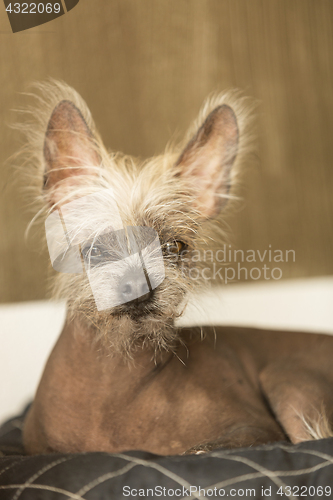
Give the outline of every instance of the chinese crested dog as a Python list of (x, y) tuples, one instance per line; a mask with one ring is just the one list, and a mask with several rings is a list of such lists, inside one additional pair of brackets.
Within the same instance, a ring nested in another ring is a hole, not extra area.
[(39, 87), (42, 93), (32, 111), (35, 122), (26, 127), (28, 139), (26, 168), (42, 206), (38, 214), (45, 222), (46, 240), (53, 268), (57, 271), (53, 285), (53, 297), (67, 299), (68, 311), (64, 328), (50, 356), (24, 427), (24, 442), (27, 453), (99, 451), (115, 452), (138, 449), (160, 454), (200, 453), (221, 447), (242, 447), (284, 440), (298, 442), (332, 435), (333, 393), (333, 337), (322, 335), (200, 325), (184, 328), (176, 327), (175, 320), (183, 313), (187, 294), (200, 286), (200, 280), (191, 278), (194, 267), (200, 271), (200, 264), (191, 259), (193, 252), (210, 245), (214, 239), (223, 244), (223, 235), (216, 217), (227, 204), (239, 162), (246, 152), (247, 116), (243, 101), (232, 93), (222, 94), (208, 100), (181, 144), (169, 148), (160, 156), (143, 161), (105, 149), (85, 102), (74, 90), (62, 83), (51, 82)]

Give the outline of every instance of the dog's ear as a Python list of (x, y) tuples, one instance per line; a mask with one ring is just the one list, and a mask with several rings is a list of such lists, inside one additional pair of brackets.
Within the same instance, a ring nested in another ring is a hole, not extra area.
[(96, 169), (100, 164), (100, 160), (93, 135), (80, 111), (71, 101), (63, 100), (56, 106), (51, 115), (45, 135), (44, 146), (45, 171), (44, 176), (44, 191), (46, 194), (50, 193), (48, 197), (51, 204), (59, 201), (60, 193), (57, 193), (57, 188), (65, 185), (74, 187), (81, 182), (88, 175), (96, 175)]
[(195, 193), (195, 207), (204, 217), (208, 218), (216, 216), (227, 200), (227, 196), (230, 188), (230, 171), (237, 155), (239, 135), (236, 117), (232, 109), (227, 105), (222, 105), (217, 107), (212, 111), (187, 145), (178, 159), (177, 164), (181, 169), (181, 175), (188, 180)]

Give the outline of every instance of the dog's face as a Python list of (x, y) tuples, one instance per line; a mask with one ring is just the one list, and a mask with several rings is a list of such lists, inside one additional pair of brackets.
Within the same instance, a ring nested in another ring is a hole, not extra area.
[(128, 351), (138, 339), (151, 342), (157, 347), (170, 347), (176, 338), (173, 320), (183, 312), (185, 293), (197, 286), (199, 280), (191, 275), (192, 263), (191, 254), (209, 236), (207, 221), (215, 217), (227, 198), (230, 185), (230, 171), (236, 156), (238, 144), (238, 127), (234, 112), (228, 105), (220, 104), (210, 111), (185, 146), (142, 163), (136, 162), (133, 158), (107, 152), (97, 133), (91, 130), (78, 107), (70, 100), (62, 100), (52, 111), (46, 131), (44, 146), (44, 195), (49, 207), (46, 229), (48, 244), (53, 267), (59, 271), (55, 285), (56, 295), (67, 298), (71, 315), (78, 317), (106, 338), (113, 348)]

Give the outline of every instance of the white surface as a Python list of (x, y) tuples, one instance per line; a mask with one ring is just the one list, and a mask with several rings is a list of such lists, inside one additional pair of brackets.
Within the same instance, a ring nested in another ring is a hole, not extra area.
[(308, 331), (312, 332), (333, 334), (333, 277), (305, 279), (288, 281), (262, 282), (240, 285), (229, 285), (212, 290), (204, 295), (191, 300), (186, 309), (186, 315), (181, 319), (181, 324), (216, 324), (250, 326)]
[(6, 418), (22, 410), (23, 406), (31, 399), (35, 391), (48, 355), (60, 332), (65, 316), (65, 305), (61, 303), (52, 303), (46, 302), (30, 302), (6, 305), (0, 305), (0, 422)]
[[(180, 324), (219, 324), (240, 325), (312, 331), (333, 334), (333, 277), (302, 280), (224, 286), (192, 299), (188, 305)], [(48, 356), (61, 330), (65, 317), (65, 303), (31, 302), (22, 304), (0, 305), (0, 422), (21, 410), (24, 404), (32, 398)]]

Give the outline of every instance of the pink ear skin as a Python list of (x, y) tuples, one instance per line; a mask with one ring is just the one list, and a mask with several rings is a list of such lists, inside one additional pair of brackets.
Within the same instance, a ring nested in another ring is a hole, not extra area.
[[(78, 183), (78, 176), (89, 175), (95, 175), (96, 171), (96, 167), (100, 165), (100, 159), (95, 146), (94, 138), (79, 109), (71, 101), (63, 100), (55, 107), (50, 118), (45, 136), (44, 147), (45, 170), (44, 181), (44, 189), (46, 192), (53, 189), (59, 183), (67, 179), (72, 184)], [(57, 200), (51, 200), (52, 204)]]
[(207, 219), (217, 215), (227, 200), (226, 196), (230, 188), (230, 171), (236, 157), (238, 149), (239, 134), (236, 117), (232, 109), (226, 105), (221, 105), (214, 109), (208, 116), (203, 124), (185, 148), (177, 162), (182, 168), (182, 176), (190, 181), (191, 186), (195, 191), (195, 208)]

